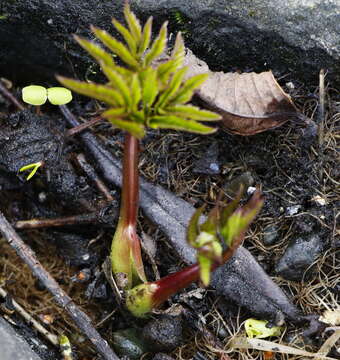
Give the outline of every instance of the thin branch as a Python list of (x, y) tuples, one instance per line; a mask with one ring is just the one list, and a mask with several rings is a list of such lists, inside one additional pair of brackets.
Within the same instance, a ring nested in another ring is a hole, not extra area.
[(79, 328), (93, 344), (98, 352), (106, 360), (119, 360), (119, 358), (108, 345), (107, 341), (104, 340), (93, 326), (89, 317), (84, 312), (80, 310), (72, 300), (60, 287), (54, 279), (43, 267), (36, 257), (34, 253), (23, 241), (0, 211), (0, 230), (10, 246), (16, 251), (18, 255), (30, 268), (33, 273), (44, 285), (54, 297), (55, 301), (68, 312), (69, 316), (72, 318)]
[(58, 227), (80, 225), (86, 224), (103, 225), (108, 225), (110, 226), (117, 217), (118, 213), (114, 213), (108, 218), (105, 212), (104, 213), (102, 210), (90, 213), (66, 217), (55, 218), (45, 219), (38, 219), (24, 220), (18, 221), (13, 225), (17, 229), (32, 229), (52, 227)]
[(318, 126), (318, 137), (319, 157), (319, 161), (320, 165), (319, 170), (319, 175), (320, 183), (322, 182), (323, 174), (323, 157), (324, 145), (323, 147), (324, 139), (324, 133), (325, 111), (325, 73), (324, 69), (321, 69), (319, 75), (319, 100), (317, 120)]
[(99, 178), (95, 170), (87, 161), (83, 153), (77, 155), (76, 159), (77, 163), (85, 173), (88, 177), (88, 178), (94, 182), (100, 192), (102, 192), (106, 199), (111, 202), (114, 200), (109, 190), (102, 180)]
[(1, 93), (15, 105), (21, 111), (25, 109), (25, 107), (17, 100), (15, 96), (11, 94), (3, 84), (0, 78), (0, 93)]
[[(11, 302), (16, 312), (20, 315), (30, 324), (42, 335), (55, 346), (59, 346), (58, 336), (50, 332), (37, 321), (23, 308), (13, 299), (11, 297)], [(0, 287), (0, 296), (4, 298), (9, 295), (8, 294), (4, 289)]]
[(75, 126), (67, 131), (66, 134), (67, 137), (69, 137), (79, 133), (93, 125), (103, 122), (104, 119), (99, 116), (79, 125)]

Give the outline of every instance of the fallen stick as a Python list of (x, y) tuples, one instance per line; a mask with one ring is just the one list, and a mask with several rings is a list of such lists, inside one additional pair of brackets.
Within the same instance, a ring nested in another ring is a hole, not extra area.
[(324, 153), (323, 155), (324, 149), (324, 132), (325, 110), (325, 73), (324, 69), (320, 69), (319, 80), (319, 102), (317, 114), (318, 134), (318, 141), (319, 163), (319, 177), (320, 183), (322, 183), (323, 175), (323, 163)]
[(24, 105), (23, 105), (17, 100), (15, 96), (11, 94), (11, 92), (7, 90), (7, 89), (3, 84), (3, 82), (0, 78), (0, 93), (1, 93), (15, 105), (21, 111), (25, 109)]
[(101, 210), (90, 213), (77, 215), (65, 217), (42, 219), (38, 219), (22, 220), (18, 221), (13, 225), (17, 229), (32, 229), (52, 227), (59, 227), (81, 225), (87, 224), (104, 226), (107, 227), (112, 227), (114, 222), (118, 216), (117, 212), (113, 213), (112, 216), (108, 216), (106, 213)]
[(33, 251), (23, 241), (0, 211), (0, 230), (3, 236), (11, 247), (15, 250), (18, 255), (30, 268), (33, 273), (44, 285), (53, 296), (56, 302), (67, 311), (69, 315), (74, 321), (79, 328), (93, 344), (100, 355), (106, 360), (119, 360), (119, 358), (108, 345), (107, 341), (104, 340), (93, 326), (89, 317), (84, 312), (80, 310), (72, 300), (60, 287), (54, 279), (43, 267), (36, 257)]
[[(42, 335), (55, 346), (59, 346), (58, 336), (50, 332), (43, 326), (37, 321), (22, 307), (13, 299), (11, 298), (12, 305), (16, 312), (20, 315), (30, 324)], [(8, 294), (4, 289), (0, 287), (0, 296), (5, 299)]]
[(84, 154), (81, 153), (77, 155), (76, 159), (77, 163), (85, 173), (88, 177), (88, 178), (94, 182), (100, 192), (105, 196), (107, 200), (112, 202), (114, 200), (109, 190), (103, 182), (98, 176), (96, 173), (95, 169), (88, 163), (84, 155)]

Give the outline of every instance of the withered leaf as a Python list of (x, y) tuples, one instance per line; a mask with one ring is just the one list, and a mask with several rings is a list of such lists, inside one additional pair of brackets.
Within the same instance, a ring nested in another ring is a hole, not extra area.
[(298, 117), (298, 112), (289, 95), (284, 92), (275, 79), (271, 71), (259, 73), (234, 73), (214, 72), (210, 71), (208, 65), (203, 61), (199, 59), (188, 49), (184, 62), (189, 68), (186, 77), (191, 77), (198, 74), (204, 73), (208, 73), (209, 77), (196, 92), (196, 94), (204, 104), (208, 108), (219, 113), (222, 117), (221, 123), (224, 130), (231, 133), (245, 136), (252, 135), (280, 126), (290, 119), (294, 119)]

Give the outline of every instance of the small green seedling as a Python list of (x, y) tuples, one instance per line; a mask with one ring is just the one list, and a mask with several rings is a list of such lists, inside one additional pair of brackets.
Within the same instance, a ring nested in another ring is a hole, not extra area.
[(56, 105), (64, 105), (68, 103), (72, 100), (72, 93), (70, 90), (63, 87), (54, 87), (46, 89), (45, 87), (36, 85), (30, 85), (22, 89), (22, 98), (24, 102), (32, 105), (39, 106), (45, 104), (48, 99), (51, 104)]
[(20, 168), (19, 172), (24, 172), (24, 171), (32, 169), (28, 176), (27, 176), (26, 180), (30, 180), (35, 174), (39, 168), (43, 165), (43, 162), (41, 160), (40, 162), (34, 163), (29, 164), (24, 166)]

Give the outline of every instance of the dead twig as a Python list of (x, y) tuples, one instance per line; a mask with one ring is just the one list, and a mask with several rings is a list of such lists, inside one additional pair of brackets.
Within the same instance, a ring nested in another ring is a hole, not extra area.
[(25, 108), (8, 90), (3, 84), (2, 79), (0, 79), (0, 93), (1, 93), (15, 105), (21, 111), (25, 109)]
[(325, 73), (324, 69), (320, 69), (319, 80), (319, 100), (317, 120), (318, 126), (318, 136), (319, 158), (320, 165), (319, 169), (319, 175), (320, 183), (322, 183), (323, 173), (323, 152), (324, 132), (325, 110)]
[(67, 137), (70, 137), (81, 132), (82, 131), (90, 127), (103, 121), (103, 118), (99, 117), (101, 116), (98, 116), (82, 124), (75, 126), (67, 131), (66, 134)]
[(54, 279), (43, 267), (36, 257), (34, 253), (23, 241), (0, 211), (0, 230), (10, 246), (16, 251), (18, 255), (30, 268), (33, 273), (44, 285), (54, 297), (55, 301), (67, 311), (70, 316), (77, 325), (81, 331), (85, 334), (95, 347), (98, 352), (105, 360), (118, 360), (119, 358), (108, 345), (107, 341), (104, 340), (93, 326), (90, 319), (83, 311), (79, 309), (69, 296), (62, 290)]
[[(11, 299), (11, 302), (15, 311), (21, 316), (30, 324), (54, 346), (58, 346), (59, 345), (58, 336), (50, 332), (37, 321), (23, 308), (13, 299)], [(0, 287), (0, 296), (4, 298), (9, 295), (8, 294), (4, 289)]]
[(103, 194), (106, 198), (110, 202), (114, 200), (109, 190), (103, 182), (98, 176), (95, 170), (87, 161), (83, 153), (79, 154), (76, 156), (77, 163), (89, 178), (89, 179), (93, 181), (97, 187), (99, 191), (103, 193)]
[[(38, 219), (24, 220), (18, 221), (13, 225), (17, 229), (32, 229), (52, 227), (58, 227), (79, 225), (88, 224), (94, 224), (94, 225), (98, 224), (105, 225), (107, 222), (105, 218), (105, 214), (103, 214), (102, 210), (90, 213), (72, 216), (56, 218), (46, 219)], [(113, 213), (112, 220), (113, 220), (117, 217)], [(108, 223), (110, 224), (114, 221), (110, 221)]]

